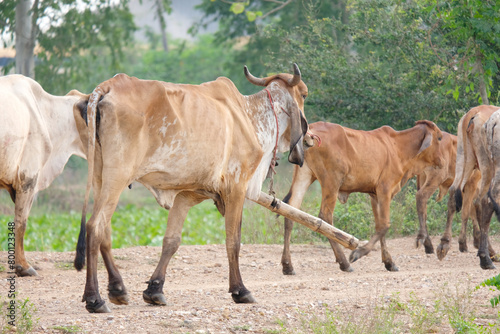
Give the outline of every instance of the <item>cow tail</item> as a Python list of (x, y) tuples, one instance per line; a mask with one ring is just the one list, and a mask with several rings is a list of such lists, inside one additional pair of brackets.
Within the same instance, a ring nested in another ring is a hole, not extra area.
[(86, 217), (93, 177), (95, 161), (96, 126), (97, 105), (101, 98), (104, 94), (100, 86), (97, 86), (90, 96), (87, 107), (88, 127), (88, 148), (87, 152), (88, 168), (88, 176), (85, 197), (81, 221), (80, 231), (78, 239), (74, 264), (75, 269), (78, 271), (82, 270), (85, 264), (86, 240)]
[(462, 208), (463, 202), (462, 192), (461, 188), (457, 188), (455, 191), (455, 200), (456, 212), (460, 212)]

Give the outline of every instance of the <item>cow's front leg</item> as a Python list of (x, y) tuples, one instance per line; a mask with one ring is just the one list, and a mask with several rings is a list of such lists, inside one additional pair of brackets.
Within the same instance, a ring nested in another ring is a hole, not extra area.
[(182, 193), (176, 196), (174, 203), (169, 213), (166, 231), (164, 236), (161, 257), (159, 262), (153, 274), (148, 282), (148, 287), (143, 293), (143, 298), (145, 302), (154, 305), (166, 305), (167, 303), (163, 291), (163, 287), (165, 280), (166, 269), (171, 258), (179, 248), (181, 242), (182, 228), (188, 212), (191, 207), (201, 202), (203, 198), (197, 197), (191, 194), (191, 196), (187, 193)]
[(225, 225), (226, 231), (226, 247), (229, 265), (229, 291), (235, 303), (252, 303), (256, 302), (250, 291), (246, 289), (243, 283), (239, 267), (239, 255), (241, 239), (241, 232), (242, 214), (245, 195), (245, 191), (240, 189), (233, 189), (231, 193), (227, 198), (226, 203)]
[[(289, 192), (283, 201), (296, 208), (300, 209), (303, 198), (309, 186), (314, 180), (313, 176), (309, 169), (304, 165), (301, 169), (298, 166), (294, 168), (293, 181)], [(282, 268), (282, 273), (285, 275), (295, 275), (295, 271), (292, 263), (290, 247), (291, 243), (291, 238), (294, 222), (286, 217), (284, 220), (284, 246), (281, 260)]]
[(24, 239), (27, 221), (33, 202), (34, 196), (34, 192), (33, 188), (28, 186), (26, 190), (20, 189), (16, 192), (15, 205), (15, 220), (14, 218), (15, 226), (15, 271), (17, 276), (36, 276), (38, 275), (36, 271), (26, 260), (24, 249)]

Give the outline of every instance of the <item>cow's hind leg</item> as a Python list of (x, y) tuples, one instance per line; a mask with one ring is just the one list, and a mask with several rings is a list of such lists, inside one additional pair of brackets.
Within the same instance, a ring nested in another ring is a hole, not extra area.
[(102, 257), (108, 273), (108, 296), (111, 303), (118, 305), (128, 305), (129, 298), (121, 276), (115, 264), (111, 251), (111, 227), (109, 224), (105, 233), (106, 237), (102, 242), (100, 248)]
[(95, 204), (95, 208), (92, 216), (86, 225), (87, 238), (86, 243), (87, 271), (86, 284), (82, 301), (86, 302), (86, 309), (91, 313), (107, 313), (111, 312), (99, 294), (97, 274), (97, 268), (99, 251), (101, 251), (108, 272), (110, 293), (109, 292), (110, 301), (117, 304), (127, 304), (127, 293), (120, 274), (114, 263), (111, 253), (111, 217), (117, 205), (121, 191), (126, 185), (118, 191), (114, 191), (112, 195), (105, 194), (101, 194)]
[(493, 214), (493, 206), (488, 200), (485, 196), (481, 201), (481, 203), (479, 207), (480, 209), (477, 216), (479, 220), (481, 233), (480, 238), (480, 246), (477, 254), (480, 259), (480, 265), (482, 269), (494, 269), (496, 268), (492, 261), (490, 257), (488, 246), (489, 242), (489, 237), (488, 237), (490, 221)]
[(161, 257), (159, 262), (153, 274), (148, 282), (148, 287), (143, 293), (143, 298), (145, 302), (154, 305), (166, 305), (167, 303), (163, 291), (163, 287), (165, 280), (166, 269), (171, 258), (179, 248), (181, 241), (181, 237), (183, 225), (189, 210), (193, 206), (201, 202), (203, 198), (197, 197), (192, 194), (182, 193), (176, 196), (174, 203), (169, 213), (166, 231), (164, 236)]
[(17, 276), (36, 276), (38, 275), (35, 269), (31, 266), (29, 264), (26, 259), (24, 249), (24, 238), (28, 217), (33, 203), (34, 195), (33, 187), (22, 187), (25, 189), (20, 189), (16, 192), (15, 207), (15, 271)]

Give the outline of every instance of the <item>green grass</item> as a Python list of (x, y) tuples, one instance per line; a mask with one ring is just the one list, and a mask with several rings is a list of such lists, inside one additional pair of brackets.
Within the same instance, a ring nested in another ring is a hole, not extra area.
[(442, 290), (436, 295), (432, 304), (425, 300), (418, 298), (416, 293), (411, 292), (409, 297), (404, 300), (397, 292), (391, 296), (374, 298), (367, 300), (367, 307), (354, 311), (344, 306), (340, 306), (333, 308), (327, 308), (322, 312), (303, 312), (301, 316), (301, 327), (292, 329), (287, 328), (286, 321), (277, 321), (281, 328), (274, 333), (290, 334), (299, 333), (306, 333), (321, 334), (325, 333), (340, 334), (371, 334), (404, 333), (420, 334), (431, 333), (500, 333), (500, 312), (495, 319), (488, 319), (488, 324), (480, 325), (477, 320), (482, 320), (483, 324), (486, 318), (479, 318), (475, 312), (472, 297), (473, 290), (469, 287), (462, 289), (457, 285), (455, 289), (451, 289), (445, 284)]

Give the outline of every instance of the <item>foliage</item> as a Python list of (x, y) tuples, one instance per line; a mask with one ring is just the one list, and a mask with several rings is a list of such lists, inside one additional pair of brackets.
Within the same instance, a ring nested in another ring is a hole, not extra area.
[[(484, 281), (478, 286), (476, 288), (484, 287), (488, 286), (490, 287), (494, 287), (496, 290), (500, 290), (500, 274), (498, 275), (490, 278)], [(500, 304), (500, 295), (490, 299), (490, 304), (494, 307)]]
[[(428, 0), (426, 10), (430, 15), (428, 24), (429, 32), (429, 42), (436, 56), (440, 60), (442, 65), (448, 67), (449, 73), (446, 84), (451, 88), (449, 92), (453, 94), (456, 100), (463, 92), (475, 91), (474, 82), (479, 83), (479, 88), (484, 85), (485, 94), (490, 98), (492, 89), (497, 90), (493, 85), (493, 78), (499, 71), (498, 64), (500, 57), (500, 3), (493, 0), (456, 0), (447, 2)], [(477, 92), (479, 103), (485, 103), (484, 95)]]
[[(16, 314), (15, 322), (16, 328), (15, 333), (29, 333), (33, 332), (38, 323), (39, 319), (36, 317), (37, 309), (33, 303), (28, 298), (16, 300)], [(7, 317), (7, 306), (6, 306), (9, 301), (8, 299), (4, 300), (0, 296), (0, 334), (5, 334), (13, 332), (10, 327), (8, 323), (11, 319)]]
[[(100, 82), (115, 74), (121, 68), (120, 63), (123, 56), (123, 48), (130, 45), (133, 40), (132, 34), (136, 28), (133, 22), (133, 17), (128, 8), (128, 1), (112, 2), (105, 0), (83, 0), (78, 2), (53, 0), (44, 0), (35, 2), (38, 7), (31, 9), (38, 33), (36, 37), (39, 49), (35, 73), (37, 81), (49, 92), (60, 95), (68, 93), (70, 87), (88, 92), (89, 87), (94, 87)], [(9, 33), (12, 38), (15, 25), (15, 0), (7, 0), (0, 3), (0, 33)], [(91, 74), (93, 81), (86, 78)], [(90, 80), (93, 84), (87, 84)]]
[[(273, 63), (286, 63), (298, 59), (304, 78), (310, 90), (309, 97), (306, 101), (306, 112), (310, 121), (323, 120), (334, 122), (357, 129), (371, 129), (386, 125), (401, 129), (413, 126), (416, 120), (427, 119), (434, 121), (443, 129), (453, 132), (460, 117), (459, 110), (466, 111), (470, 106), (474, 96), (471, 92), (466, 98), (456, 101), (444, 95), (446, 91), (443, 85), (446, 75), (425, 41), (426, 34), (420, 16), (422, 12), (417, 2), (400, 3), (392, 0), (377, 1), (373, 0), (361, 0), (351, 2), (349, 21), (347, 25), (337, 18), (326, 18), (318, 19), (311, 15), (307, 17), (308, 25), (303, 25), (292, 31), (281, 29), (269, 28), (265, 30), (265, 35), (282, 41), (280, 51), (274, 55)], [(340, 39), (331, 31), (343, 31), (346, 38)]]
[[(430, 304), (423, 299), (419, 298), (416, 293), (411, 292), (409, 298), (402, 299), (399, 293), (374, 299), (368, 298), (366, 310), (361, 309), (354, 313), (348, 308), (338, 306), (334, 308), (324, 305), (324, 310), (315, 308), (314, 312), (304, 312), (302, 316), (302, 328), (298, 330), (281, 330), (282, 333), (299, 333), (303, 332), (314, 333), (354, 333), (358, 334), (369, 333), (427, 333), (442, 332), (467, 333), (497, 333), (498, 321), (485, 325), (479, 325), (475, 323), (476, 318), (470, 307), (471, 289), (464, 291), (459, 291), (455, 294), (449, 294), (437, 295), (434, 303)], [(463, 305), (467, 301), (469, 304)]]

